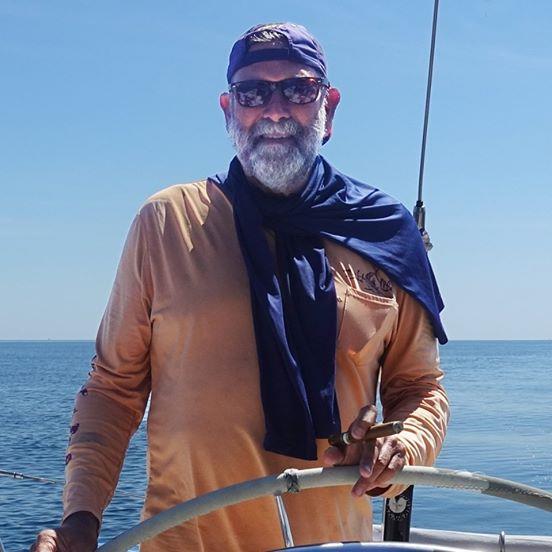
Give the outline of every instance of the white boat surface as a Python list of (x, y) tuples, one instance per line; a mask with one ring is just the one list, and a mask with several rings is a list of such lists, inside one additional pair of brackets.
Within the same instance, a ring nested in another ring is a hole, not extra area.
[[(498, 534), (426, 529), (412, 527), (410, 531), (410, 543), (447, 547), (453, 547), (462, 551), (487, 552), (552, 552), (552, 536), (512, 535), (503, 532)], [(374, 541), (382, 541), (382, 525), (374, 525)]]

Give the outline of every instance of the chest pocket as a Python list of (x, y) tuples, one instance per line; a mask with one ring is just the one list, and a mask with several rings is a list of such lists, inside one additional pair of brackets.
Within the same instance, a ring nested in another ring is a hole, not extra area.
[(360, 353), (369, 343), (371, 348), (383, 350), (386, 338), (391, 330), (398, 314), (398, 305), (395, 298), (376, 295), (349, 285), (338, 273), (334, 279), (336, 288), (338, 315), (338, 333), (337, 346), (349, 353)]

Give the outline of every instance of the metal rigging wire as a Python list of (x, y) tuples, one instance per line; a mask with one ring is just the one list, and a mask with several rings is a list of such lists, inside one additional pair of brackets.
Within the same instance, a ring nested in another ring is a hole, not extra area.
[[(17, 472), (0, 469), (0, 477), (6, 477), (11, 478), (17, 480), (26, 480), (49, 484), (54, 484), (63, 486), (65, 483), (64, 481), (57, 479), (51, 479), (38, 476), (30, 475)], [(121, 489), (117, 489), (116, 493), (143, 500), (143, 496), (136, 493), (128, 492)]]

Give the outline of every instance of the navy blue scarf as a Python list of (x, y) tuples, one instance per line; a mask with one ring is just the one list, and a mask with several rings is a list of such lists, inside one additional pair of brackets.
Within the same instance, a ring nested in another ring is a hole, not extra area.
[[(444, 306), (416, 224), (404, 206), (377, 189), (339, 173), (319, 155), (315, 162), (308, 181), (301, 193), (286, 197), (270, 195), (249, 184), (236, 157), (231, 161), (228, 174), (219, 174), (212, 178), (232, 202), (237, 233), (250, 282), (252, 308), (260, 372), (261, 397), (265, 416), (266, 436), (263, 444), (266, 450), (309, 460), (317, 459), (315, 438), (324, 438), (341, 430), (335, 387), (335, 362), (337, 321), (336, 297), (332, 274), (323, 245), (323, 238), (342, 244), (378, 266), (403, 289), (414, 296), (427, 310), (436, 335), (441, 343), (448, 341), (438, 314)], [(270, 251), (262, 228), (274, 230), (276, 255)]]

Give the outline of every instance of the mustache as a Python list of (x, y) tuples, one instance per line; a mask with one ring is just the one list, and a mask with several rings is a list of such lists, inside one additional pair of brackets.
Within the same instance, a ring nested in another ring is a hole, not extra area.
[(264, 119), (259, 120), (254, 126), (251, 131), (250, 137), (254, 142), (258, 142), (262, 138), (281, 138), (294, 137), (301, 134), (302, 129), (300, 124), (291, 118), (276, 122)]

